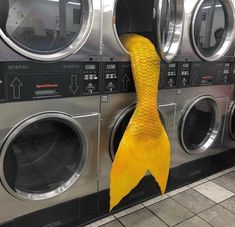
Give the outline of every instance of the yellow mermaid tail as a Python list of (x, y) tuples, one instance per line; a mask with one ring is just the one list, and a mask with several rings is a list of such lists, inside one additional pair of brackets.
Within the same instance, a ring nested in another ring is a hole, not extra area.
[(137, 105), (134, 113), (119, 145), (112, 168), (110, 176), (110, 210), (112, 210), (139, 182), (145, 175), (148, 170), (152, 173), (159, 185), (162, 195), (165, 191), (169, 173), (170, 159), (170, 146), (168, 137), (162, 124), (158, 113), (156, 100), (158, 93), (158, 83), (160, 71), (160, 60), (152, 43), (147, 39), (139, 35), (131, 34), (133, 35), (124, 35), (122, 38), (122, 43), (129, 52), (131, 58), (132, 70), (134, 78), (137, 96)]

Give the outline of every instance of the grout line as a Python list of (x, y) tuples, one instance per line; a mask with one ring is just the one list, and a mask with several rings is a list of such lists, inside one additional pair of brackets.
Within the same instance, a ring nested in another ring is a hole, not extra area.
[(166, 223), (163, 219), (156, 214), (150, 209), (148, 208), (150, 207), (145, 207), (147, 210), (159, 219), (165, 224), (170, 227), (170, 225)]
[(211, 205), (210, 207), (206, 208), (198, 213), (196, 213), (192, 211), (184, 205), (179, 202), (173, 198), (172, 199), (179, 204), (185, 208), (192, 213), (196, 215), (207, 210), (208, 209), (218, 204), (214, 201), (208, 198), (203, 195), (204, 197), (210, 200), (216, 204)]

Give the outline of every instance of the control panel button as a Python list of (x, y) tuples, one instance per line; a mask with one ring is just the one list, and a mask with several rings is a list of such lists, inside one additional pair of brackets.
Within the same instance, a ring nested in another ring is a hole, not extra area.
[(181, 82), (182, 86), (186, 87), (185, 86), (189, 83), (188, 82), (186, 78), (183, 78)]
[(89, 83), (86, 88), (86, 91), (90, 94), (91, 94), (96, 90), (95, 86), (91, 83)]
[(112, 82), (109, 82), (106, 88), (106, 90), (108, 90), (110, 92), (114, 91), (116, 87)]

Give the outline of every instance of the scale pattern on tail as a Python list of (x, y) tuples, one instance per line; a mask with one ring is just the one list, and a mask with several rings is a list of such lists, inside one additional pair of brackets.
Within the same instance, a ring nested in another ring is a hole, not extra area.
[(170, 146), (168, 138), (159, 116), (157, 108), (158, 83), (160, 71), (160, 59), (151, 41), (139, 35), (131, 34), (122, 36), (122, 43), (129, 52), (131, 59), (132, 70), (134, 78), (137, 96), (137, 105), (134, 113), (124, 134), (115, 157), (110, 175), (110, 210), (112, 210), (139, 182), (145, 175), (147, 171), (151, 172), (158, 184), (162, 193), (166, 192), (165, 191), (169, 173), (170, 159)]

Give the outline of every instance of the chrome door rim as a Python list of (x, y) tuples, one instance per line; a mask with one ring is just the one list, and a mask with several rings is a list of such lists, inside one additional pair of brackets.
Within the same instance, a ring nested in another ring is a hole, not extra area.
[[(1, 149), (0, 166), (0, 177), (3, 184), (7, 191), (15, 197), (22, 200), (28, 200), (32, 201), (43, 200), (51, 198), (56, 196), (62, 193), (71, 187), (78, 179), (81, 175), (86, 165), (88, 158), (89, 141), (88, 136), (80, 123), (74, 119), (70, 116), (63, 113), (55, 112), (45, 112), (31, 117), (25, 120), (13, 128), (5, 140)], [(13, 191), (11, 187), (9, 186), (5, 177), (4, 170), (4, 159), (8, 148), (11, 143), (19, 134), (23, 129), (31, 124), (41, 120), (45, 120), (46, 119), (52, 119), (57, 120), (73, 128), (74, 131), (80, 136), (83, 150), (82, 151), (82, 155), (80, 163), (77, 169), (67, 182), (55, 189), (49, 192), (43, 193), (28, 193), (17, 189), (17, 192)]]
[[(216, 101), (214, 97), (207, 95), (209, 96), (201, 96), (196, 98), (186, 106), (185, 110), (182, 115), (180, 122), (179, 132), (180, 140), (182, 146), (185, 151), (190, 154), (199, 154), (204, 152), (208, 150), (214, 143), (219, 133), (221, 126), (221, 112), (220, 107)], [(213, 103), (213, 108), (215, 112), (215, 120), (214, 125), (209, 137), (207, 137), (199, 144), (198, 148), (192, 150), (187, 148), (186, 143), (185, 145), (183, 137), (184, 139), (183, 131), (188, 115), (194, 106), (199, 102), (203, 100), (204, 99), (208, 99), (212, 101)]]
[(205, 0), (200, 0), (197, 5), (194, 11), (194, 14), (192, 18), (191, 25), (191, 38), (194, 49), (201, 59), (208, 61), (215, 61), (219, 59), (224, 56), (229, 49), (233, 42), (235, 25), (234, 18), (235, 17), (234, 6), (231, 0), (221, 1), (219, 2), (222, 4), (226, 11), (229, 15), (225, 15), (226, 17), (226, 26), (225, 24), (226, 30), (226, 36), (223, 40), (222, 46), (213, 55), (208, 57), (203, 55), (197, 46), (194, 34), (195, 32), (195, 22), (200, 8), (204, 1)]
[[(167, 1), (165, 0), (154, 0), (156, 1), (154, 2), (159, 4), (154, 6), (156, 11), (155, 17), (154, 20), (155, 20), (157, 24), (156, 35), (156, 42), (161, 56), (164, 61), (169, 62), (173, 60), (177, 54), (179, 50), (181, 44), (184, 25), (184, 1), (182, 0), (167, 0), (168, 2), (169, 7), (173, 6), (176, 11), (175, 14), (175, 18), (173, 18), (170, 22), (173, 31), (167, 41), (165, 46), (162, 45), (161, 40), (161, 29), (160, 31), (161, 25), (161, 18), (163, 1)], [(168, 10), (172, 10), (171, 8)]]
[(55, 61), (60, 60), (69, 56), (73, 54), (79, 50), (84, 44), (88, 38), (89, 34), (90, 34), (94, 18), (94, 12), (93, 7), (92, 0), (87, 0), (83, 2), (83, 22), (80, 31), (70, 45), (69, 45), (65, 48), (55, 53), (48, 54), (44, 54), (34, 53), (27, 50), (19, 46), (12, 40), (6, 36), (6, 35), (0, 27), (0, 36), (9, 47), (18, 53), (28, 58), (35, 60), (48, 62), (49, 61)]

